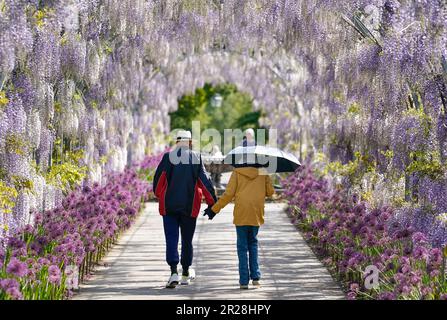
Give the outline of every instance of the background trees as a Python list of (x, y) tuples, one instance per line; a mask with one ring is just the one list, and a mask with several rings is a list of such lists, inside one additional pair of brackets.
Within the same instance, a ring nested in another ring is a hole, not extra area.
[[(234, 84), (225, 83), (214, 86), (210, 84), (205, 84), (204, 88), (198, 88), (194, 94), (188, 94), (181, 97), (178, 102), (178, 107), (177, 111), (170, 113), (172, 129), (181, 128), (185, 128), (191, 130), (192, 121), (200, 121), (201, 130), (205, 130), (211, 128), (218, 130), (223, 138), (225, 129), (239, 129), (244, 130), (248, 128), (259, 128), (259, 120), (261, 116), (261, 111), (254, 111), (253, 100), (248, 93), (240, 92)], [(218, 99), (217, 106), (213, 99)]]

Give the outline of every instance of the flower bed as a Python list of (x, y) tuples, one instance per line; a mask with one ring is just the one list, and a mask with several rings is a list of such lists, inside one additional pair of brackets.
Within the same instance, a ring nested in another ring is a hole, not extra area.
[[(293, 217), (293, 223), (297, 225), (310, 245), (334, 275), (345, 286), (348, 299), (447, 299), (447, 284), (445, 280), (445, 256), (442, 249), (429, 242), (429, 235), (416, 231), (414, 227), (398, 218), (393, 208), (387, 207), (368, 209), (367, 204), (344, 196), (345, 190), (332, 190), (327, 180), (317, 177), (310, 168), (306, 167), (288, 178), (284, 183), (286, 187), (285, 195), (289, 204), (289, 212)], [(369, 266), (378, 271), (378, 285), (368, 282), (370, 273), (365, 272)], [(374, 288), (368, 289), (368, 284), (372, 284)]]
[(95, 184), (91, 187), (87, 186), (74, 190), (63, 201), (62, 206), (43, 213), (35, 213), (35, 223), (24, 227), (14, 236), (9, 237), (5, 248), (0, 249), (0, 261), (4, 262), (0, 273), (0, 299), (63, 299), (71, 296), (72, 290), (76, 288), (78, 281), (83, 281), (95, 265), (105, 254), (121, 233), (130, 227), (142, 207), (142, 203), (148, 200), (151, 189), (147, 176), (157, 163), (158, 156), (145, 158), (143, 176), (140, 165), (126, 169), (123, 173), (111, 175), (106, 185), (102, 186)]

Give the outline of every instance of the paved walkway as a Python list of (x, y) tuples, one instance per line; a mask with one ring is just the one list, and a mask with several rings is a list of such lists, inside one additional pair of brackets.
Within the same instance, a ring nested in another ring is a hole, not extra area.
[(343, 299), (344, 295), (326, 270), (313, 254), (300, 235), (290, 223), (281, 204), (266, 204), (266, 225), (262, 227), (259, 234), (260, 246), (260, 259), (263, 288), (240, 291), (238, 283), (238, 266), (236, 248), (235, 230), (231, 222), (233, 206), (229, 205), (211, 222), (203, 217), (199, 218), (194, 240), (195, 246), (194, 266), (198, 278), (189, 286), (180, 286), (175, 289), (163, 288), (169, 274), (169, 269), (165, 262), (165, 247), (162, 220), (157, 211), (157, 204), (149, 203), (133, 228), (121, 237), (119, 244), (112, 249), (105, 260), (107, 266), (98, 268), (92, 278), (82, 286), (80, 294), (73, 298), (78, 299), (242, 299)]

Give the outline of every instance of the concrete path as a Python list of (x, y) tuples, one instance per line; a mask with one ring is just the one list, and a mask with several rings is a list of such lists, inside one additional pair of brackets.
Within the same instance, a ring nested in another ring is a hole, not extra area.
[(193, 266), (196, 270), (197, 278), (190, 286), (180, 286), (175, 289), (166, 289), (164, 285), (169, 275), (169, 269), (165, 261), (165, 247), (162, 220), (157, 211), (157, 204), (149, 203), (133, 228), (121, 237), (119, 244), (114, 247), (104, 261), (107, 266), (98, 268), (92, 278), (81, 287), (80, 293), (73, 298), (76, 299), (222, 299), (344, 299), (344, 295), (339, 287), (333, 280), (323, 265), (319, 262), (300, 235), (292, 225), (283, 210), (283, 204), (266, 204), (266, 223), (259, 232), (260, 248), (259, 250), (263, 288), (240, 291), (238, 281), (238, 263), (236, 249), (236, 236), (232, 220), (233, 205), (229, 205), (211, 222), (201, 216), (198, 222), (195, 237), (195, 253)]

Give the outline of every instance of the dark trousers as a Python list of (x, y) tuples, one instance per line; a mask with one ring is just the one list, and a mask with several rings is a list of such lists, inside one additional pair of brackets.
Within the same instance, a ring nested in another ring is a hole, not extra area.
[[(168, 215), (163, 216), (164, 229), (166, 242), (166, 261), (171, 267), (176, 267), (180, 261), (184, 271), (186, 270), (191, 266), (193, 258), (193, 247), (192, 242), (195, 230), (197, 219), (188, 216), (178, 215)], [(179, 261), (178, 247), (179, 237), (179, 229), (181, 234), (181, 260)]]

